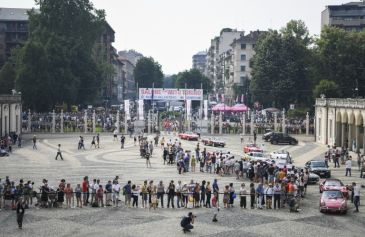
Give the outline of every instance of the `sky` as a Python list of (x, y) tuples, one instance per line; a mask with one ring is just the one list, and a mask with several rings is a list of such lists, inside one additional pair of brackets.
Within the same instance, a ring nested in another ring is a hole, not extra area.
[[(197, 52), (209, 49), (211, 39), (219, 35), (221, 28), (231, 28), (248, 32), (254, 30), (281, 29), (289, 21), (293, 19), (305, 21), (311, 35), (319, 35), (321, 24), (321, 13), (327, 5), (336, 5), (350, 2), (343, 0), (236, 0), (92, 0), (96, 9), (105, 9), (108, 22), (116, 32), (114, 46), (117, 50), (134, 49), (146, 56), (151, 56), (162, 65), (163, 74), (173, 74), (192, 68), (192, 56)], [(34, 0), (0, 0), (0, 7), (30, 8), (35, 7)]]

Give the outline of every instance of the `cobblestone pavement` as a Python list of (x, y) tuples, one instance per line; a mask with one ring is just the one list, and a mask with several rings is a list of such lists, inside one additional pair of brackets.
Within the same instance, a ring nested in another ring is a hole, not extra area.
[[(221, 209), (218, 218), (218, 223), (211, 223), (213, 209), (200, 208), (194, 209), (197, 219), (193, 232), (185, 235), (179, 225), (181, 217), (187, 214), (188, 209), (159, 209), (155, 210), (127, 208), (94, 208), (88, 207), (67, 209), (63, 208), (55, 209), (40, 209), (32, 208), (26, 211), (23, 227), (22, 231), (17, 229), (14, 211), (0, 211), (0, 236), (124, 236), (128, 237), (157, 236), (279, 236), (363, 236), (365, 229), (365, 222), (363, 206), (360, 207), (360, 213), (352, 213), (353, 205), (349, 202), (350, 209), (347, 215), (332, 215), (319, 213), (318, 208), (319, 197), (318, 185), (310, 185), (307, 196), (302, 203), (303, 207), (301, 213), (289, 213), (288, 209), (274, 210), (255, 210), (248, 209), (242, 210), (237, 207), (230, 209)], [(30, 138), (24, 137), (26, 141), (23, 148), (15, 150), (11, 157), (0, 157), (0, 177), (3, 178), (7, 175), (16, 180), (21, 178), (34, 180), (38, 186), (43, 178), (48, 178), (51, 186), (57, 186), (60, 179), (64, 178), (74, 185), (81, 182), (83, 176), (87, 175), (91, 178), (100, 178), (103, 185), (118, 174), (122, 185), (128, 180), (140, 185), (145, 179), (158, 181), (162, 179), (166, 185), (171, 180), (188, 182), (192, 179), (197, 181), (218, 179), (220, 186), (233, 182), (237, 190), (242, 181), (238, 181), (233, 177), (221, 177), (211, 174), (197, 172), (178, 175), (175, 166), (163, 165), (160, 148), (155, 148), (151, 161), (153, 168), (146, 168), (144, 159), (140, 159), (138, 148), (133, 143), (132, 139), (127, 138), (125, 149), (121, 150), (119, 141), (113, 141), (112, 135), (101, 135), (101, 149), (90, 149), (91, 141), (91, 135), (85, 136), (86, 151), (77, 151), (78, 135), (64, 135), (37, 135), (39, 139), (38, 150), (32, 150)], [(298, 146), (274, 146), (266, 143), (264, 149), (268, 152), (284, 149), (289, 151), (294, 158), (296, 165), (301, 166), (307, 161), (318, 157), (322, 157), (327, 148), (302, 138)], [(224, 150), (229, 150), (236, 156), (242, 155), (242, 147), (239, 136), (223, 136), (228, 145)], [(336, 169), (332, 168), (333, 176), (342, 179), (345, 184), (349, 184), (353, 181), (365, 183), (359, 178), (359, 173), (355, 167), (352, 177), (344, 177), (344, 167)], [(62, 144), (64, 161), (54, 159), (56, 152), (56, 147), (58, 143)], [(183, 148), (193, 150), (197, 142), (182, 141)], [(208, 151), (221, 149), (208, 147)], [(248, 142), (250, 138), (246, 137), (244, 141)], [(246, 186), (249, 181), (244, 179)]]

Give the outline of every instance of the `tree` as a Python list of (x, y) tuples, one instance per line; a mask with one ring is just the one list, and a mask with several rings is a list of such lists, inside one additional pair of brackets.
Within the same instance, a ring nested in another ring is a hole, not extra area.
[(250, 88), (254, 101), (258, 101), (265, 106), (286, 107), (293, 103), (300, 106), (304, 106), (312, 103), (310, 72), (309, 67), (312, 55), (309, 46), (312, 42), (305, 24), (301, 21), (291, 21), (279, 32), (275, 30), (270, 30), (267, 34), (263, 34), (259, 39), (255, 49), (256, 53), (251, 60), (252, 74), (252, 80), (250, 84)]
[(163, 73), (161, 67), (162, 66), (151, 57), (141, 57), (143, 58), (139, 59), (134, 70), (134, 77), (137, 84), (138, 82), (138, 87), (141, 88), (152, 88), (154, 82), (154, 86), (155, 88), (162, 87), (163, 85)]
[(320, 39), (316, 40), (317, 47), (315, 48), (318, 56), (318, 63), (315, 68), (320, 79), (329, 80), (335, 82), (339, 88), (339, 92), (338, 96), (348, 98), (358, 95), (365, 96), (365, 31), (359, 32), (349, 32), (339, 28), (333, 27), (326, 27), (322, 30)]
[(163, 88), (175, 88), (175, 87), (177, 76), (175, 73), (174, 75), (168, 76), (165, 77), (163, 81)]
[(178, 88), (185, 88), (195, 89), (199, 89), (203, 88), (207, 94), (211, 91), (213, 87), (212, 82), (197, 69), (190, 69), (192, 70), (188, 70), (178, 73), (175, 85)]
[(325, 97), (331, 98), (335, 98), (339, 97), (341, 92), (339, 86), (333, 81), (325, 80), (321, 80), (318, 85), (314, 88), (314, 98), (318, 98), (321, 97), (322, 93)]
[(29, 38), (24, 47), (19, 51), (18, 59), (16, 63), (16, 85), (18, 90), (22, 92), (24, 102), (26, 107), (28, 106), (32, 109), (40, 111), (50, 110), (54, 105), (65, 103), (69, 105), (90, 102), (98, 98), (98, 94), (101, 83), (102, 69), (101, 65), (97, 62), (93, 56), (93, 50), (102, 33), (105, 22), (105, 16), (104, 11), (96, 10), (89, 0), (73, 0), (67, 1), (45, 0), (36, 0), (36, 4), (41, 8), (39, 12), (29, 11)]
[(12, 62), (9, 61), (1, 68), (0, 73), (0, 94), (10, 94), (12, 89), (15, 89), (15, 71)]

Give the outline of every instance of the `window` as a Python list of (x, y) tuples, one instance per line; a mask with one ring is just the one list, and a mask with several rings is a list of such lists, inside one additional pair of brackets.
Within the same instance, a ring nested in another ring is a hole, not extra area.
[(245, 66), (241, 66), (241, 72), (245, 72), (246, 71), (246, 67)]
[(246, 55), (242, 54), (241, 57), (241, 61), (246, 61)]
[(256, 45), (254, 44), (252, 44), (252, 48), (254, 49)]
[(241, 44), (241, 49), (246, 49), (246, 44)]

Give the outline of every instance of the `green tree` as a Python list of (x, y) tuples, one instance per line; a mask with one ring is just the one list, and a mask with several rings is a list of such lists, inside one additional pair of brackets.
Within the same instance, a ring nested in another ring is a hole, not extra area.
[(36, 4), (41, 8), (39, 12), (29, 11), (29, 38), (25, 45), (19, 52), (18, 59), (16, 65), (16, 85), (18, 90), (22, 92), (24, 104), (35, 110), (42, 111), (51, 109), (54, 105), (66, 103), (67, 105), (91, 102), (97, 98), (101, 83), (102, 69), (101, 65), (97, 62), (93, 56), (93, 50), (102, 33), (105, 22), (105, 16), (104, 11), (96, 10), (89, 0), (73, 0), (67, 1), (45, 0), (35, 0)]
[(321, 33), (321, 37), (316, 42), (317, 47), (315, 48), (318, 56), (318, 62), (316, 65), (317, 76), (321, 79), (329, 80), (335, 82), (339, 88), (339, 92), (338, 96), (346, 98), (356, 96), (356, 87), (358, 90), (358, 94), (365, 97), (365, 31), (359, 32), (350, 32), (334, 27), (325, 27)]
[(162, 66), (151, 57), (141, 57), (143, 58), (139, 59), (134, 70), (134, 77), (137, 84), (138, 82), (138, 87), (141, 88), (152, 88), (154, 82), (154, 86), (155, 88), (162, 87), (163, 85), (163, 73), (161, 67)]
[(185, 88), (185, 86), (189, 89), (199, 89), (203, 88), (203, 91), (204, 89), (206, 93), (212, 92), (211, 91), (213, 87), (212, 82), (197, 69), (190, 69), (192, 70), (188, 70), (178, 73), (175, 85), (178, 88)]
[(314, 88), (314, 93), (313, 91), (314, 97), (315, 98), (319, 98), (322, 94), (329, 98), (335, 98), (339, 97), (341, 92), (339, 86), (333, 81), (325, 80), (321, 80), (318, 85)]
[(12, 62), (8, 62), (1, 68), (0, 73), (0, 94), (10, 94), (12, 89), (15, 89), (15, 72), (14, 67)]
[(311, 41), (308, 31), (305, 25), (302, 21), (290, 21), (281, 31), (271, 30), (266, 34), (263, 34), (259, 39), (255, 49), (256, 53), (251, 60), (252, 74), (252, 80), (250, 84), (250, 88), (254, 101), (258, 101), (265, 106), (286, 107), (293, 103), (300, 106), (304, 106), (312, 103), (310, 72), (309, 66), (311, 61), (312, 54), (309, 48)]

